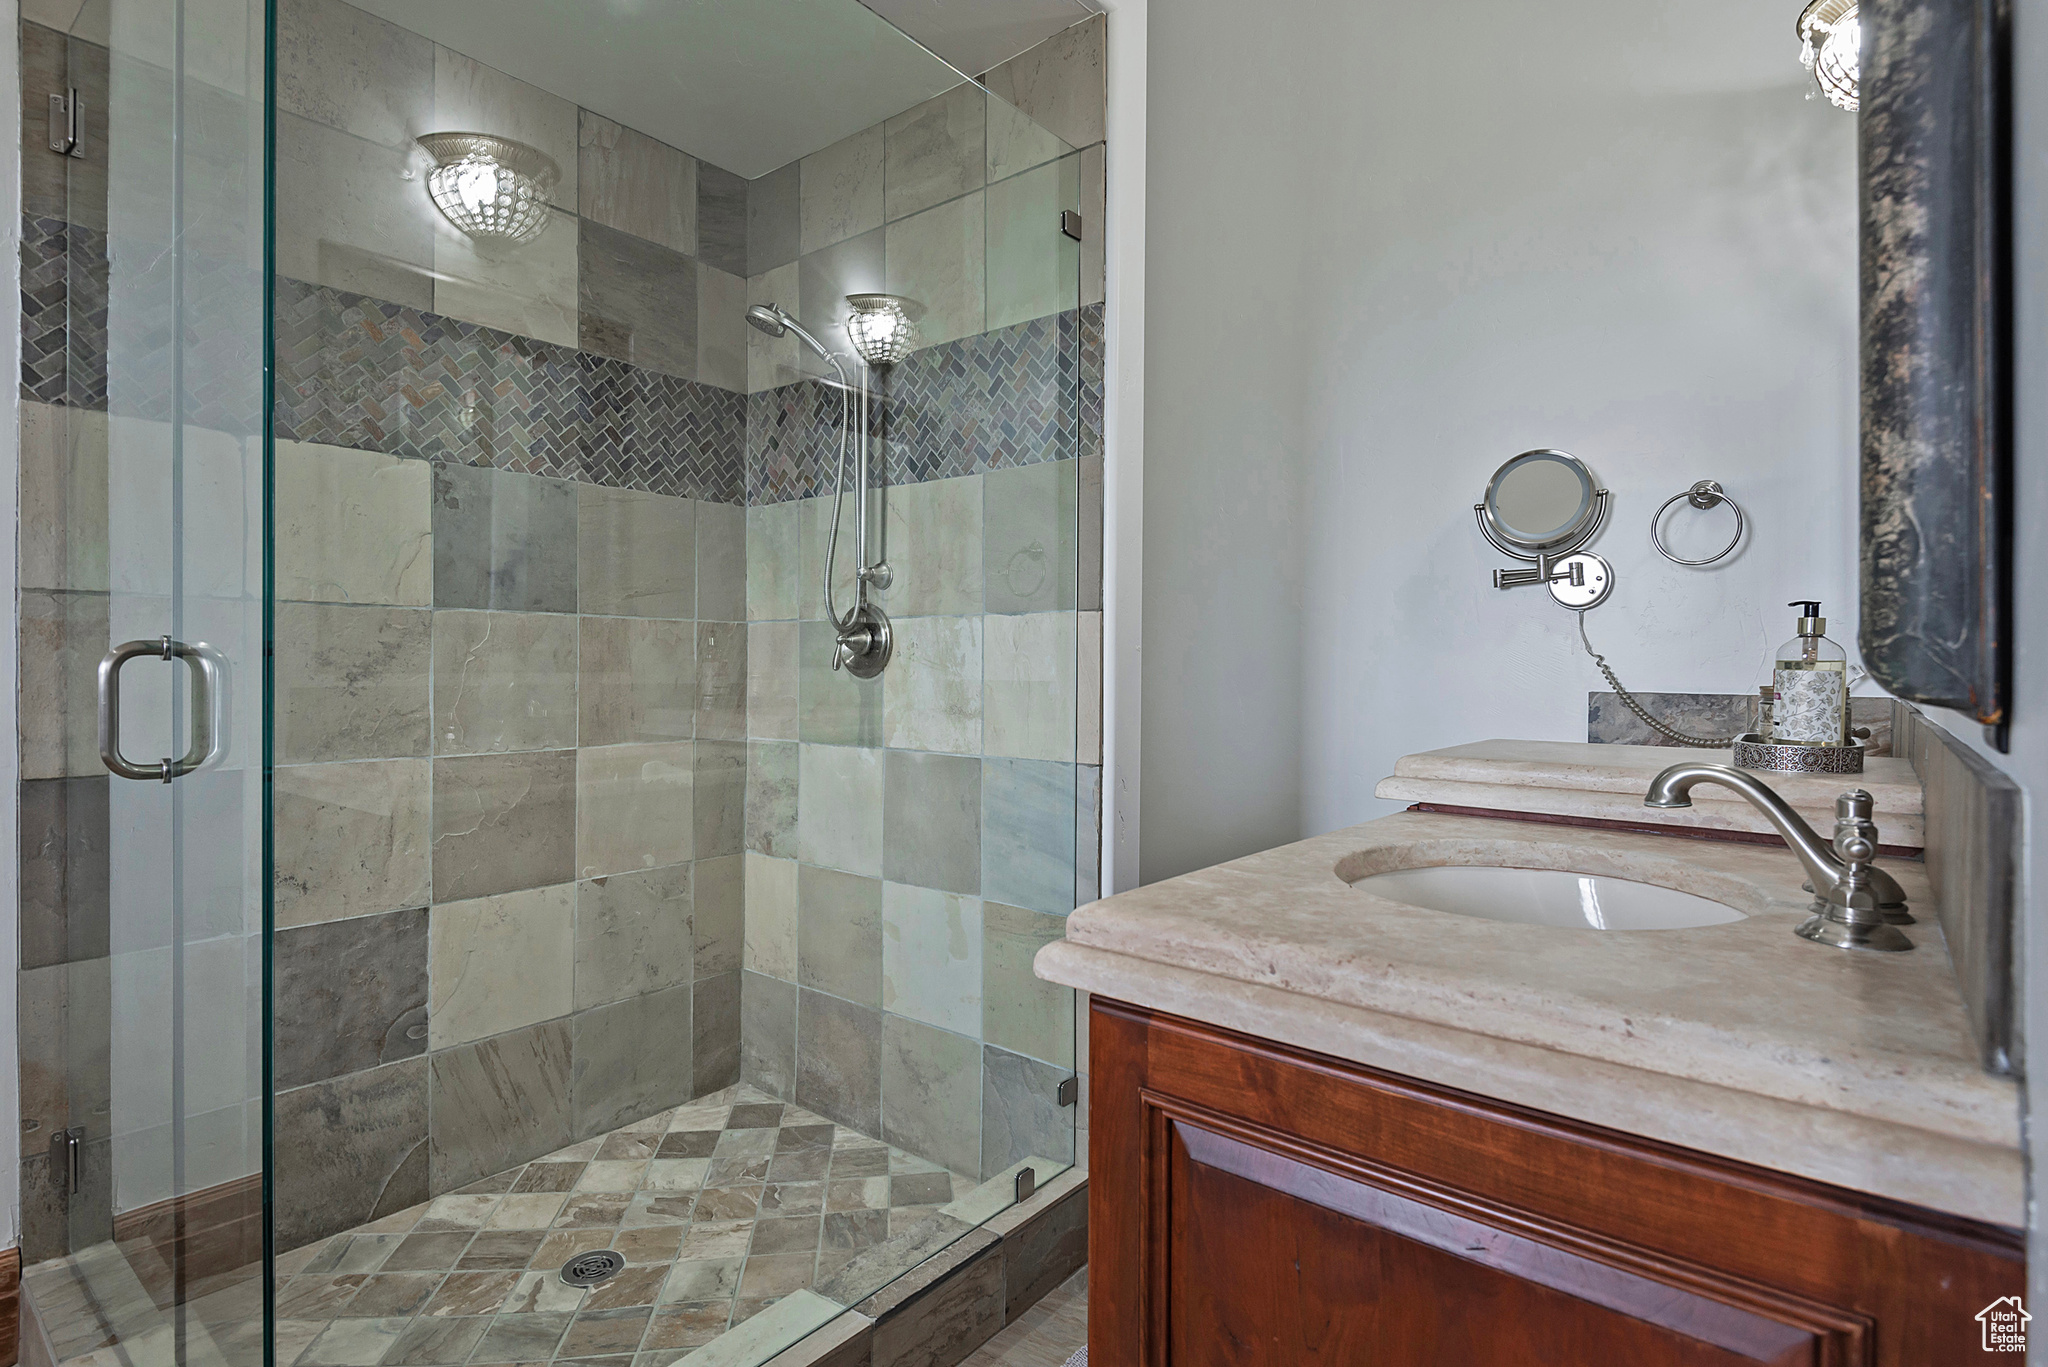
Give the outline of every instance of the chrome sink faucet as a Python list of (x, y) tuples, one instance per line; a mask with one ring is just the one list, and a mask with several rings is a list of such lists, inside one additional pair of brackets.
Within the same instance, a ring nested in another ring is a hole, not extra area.
[(1668, 810), (1691, 807), (1690, 790), (1701, 783), (1715, 783), (1735, 790), (1763, 813), (1789, 844), (1809, 875), (1808, 888), (1816, 894), (1811, 916), (1796, 929), (1801, 937), (1836, 947), (1896, 951), (1911, 950), (1913, 942), (1895, 927), (1913, 923), (1901, 885), (1875, 865), (1879, 832), (1872, 818), (1874, 800), (1866, 790), (1854, 789), (1836, 800), (1837, 820), (1833, 842), (1826, 842), (1771, 788), (1749, 773), (1726, 765), (1695, 762), (1672, 765), (1654, 778), (1644, 799), (1645, 807)]

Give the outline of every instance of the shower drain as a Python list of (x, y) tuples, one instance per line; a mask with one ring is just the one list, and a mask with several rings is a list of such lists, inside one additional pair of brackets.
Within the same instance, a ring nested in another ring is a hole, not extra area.
[(623, 1269), (625, 1262), (621, 1254), (610, 1250), (602, 1250), (577, 1255), (561, 1268), (561, 1280), (566, 1284), (578, 1287), (593, 1287), (614, 1277)]

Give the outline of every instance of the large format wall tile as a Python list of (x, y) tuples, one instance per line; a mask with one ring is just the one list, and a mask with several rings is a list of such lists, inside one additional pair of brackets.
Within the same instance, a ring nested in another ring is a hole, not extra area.
[(737, 856), (744, 850), (748, 767), (748, 745), (745, 741), (701, 740), (695, 743), (692, 801), (693, 819), (692, 856), (700, 861)]
[(796, 1085), (797, 988), (793, 983), (747, 971), (742, 975), (741, 1080), (779, 1097), (794, 1098)]
[(20, 785), (20, 966), (23, 970), (106, 957), (109, 952), (110, 880), (109, 774), (95, 777), (31, 780)]
[[(884, 220), (884, 130), (879, 124), (851, 135), (841, 141), (801, 159), (800, 214), (800, 249), (805, 255), (881, 225)], [(758, 272), (763, 266), (750, 262), (750, 268)]]
[(698, 979), (692, 989), (692, 1073), (686, 1094), (699, 1094), (730, 1086), (740, 1081), (742, 1016), (741, 973), (737, 969)]
[(905, 617), (964, 615), (983, 610), (983, 477), (967, 476), (891, 486), (887, 493), (887, 549), (895, 580), (879, 597), (891, 615)]
[(563, 750), (437, 759), (434, 763), (434, 814), (433, 883), (436, 903), (569, 882), (575, 875), (575, 845), (578, 816), (576, 751)]
[(427, 1047), (428, 978), (428, 911), (417, 908), (279, 931), (272, 940), (274, 1070), (277, 1088), (295, 1087), (424, 1054)]
[(967, 894), (982, 893), (985, 836), (982, 827), (983, 760), (974, 757), (888, 751), (886, 768), (883, 875), (891, 881)]
[(1077, 620), (1073, 612), (990, 616), (984, 619), (982, 748), (989, 754), (1048, 760), (1073, 760), (1076, 748)]
[(996, 614), (1039, 612), (1076, 607), (1077, 460), (1060, 460), (991, 472), (984, 479), (986, 527), (984, 532), (987, 611)]
[(989, 186), (987, 193), (987, 327), (1000, 328), (1078, 307), (1081, 244), (1061, 231), (1061, 212), (1080, 209), (1080, 156), (1072, 155)]
[(435, 905), (430, 916), (431, 972), (430, 1046), (437, 1051), (570, 1013), (572, 1006), (572, 980), (576, 957), (576, 888), (567, 884)]
[(830, 668), (836, 644), (836, 631), (825, 621), (805, 621), (800, 624), (798, 640), (798, 736), (806, 742), (847, 746), (878, 746), (882, 743), (885, 676), (859, 680), (846, 671)]
[(749, 183), (745, 178), (710, 163), (697, 164), (696, 245), (693, 254), (704, 263), (725, 274), (743, 279), (750, 273), (748, 258), (748, 219)]
[(441, 129), (481, 129), (533, 146), (555, 161), (561, 173), (555, 203), (572, 211), (579, 202), (578, 121), (576, 105), (447, 48), (437, 45), (435, 52), (435, 123)]
[(918, 325), (920, 345), (927, 347), (984, 332), (986, 328), (985, 217), (984, 192), (978, 191), (888, 225), (886, 291), (918, 301), (925, 309)]
[(1069, 144), (1078, 147), (1101, 142), (1104, 136), (1106, 23), (1100, 15), (1070, 27), (991, 70), (984, 78), (989, 91), (1015, 106)]
[(798, 1104), (867, 1135), (880, 1131), (882, 1012), (809, 989), (799, 991), (795, 1096)]
[(586, 616), (580, 619), (580, 683), (578, 694), (583, 745), (603, 745), (641, 741), (687, 740), (691, 737), (696, 696), (695, 628), (688, 622), (653, 619)]
[(1073, 1162), (1076, 1109), (1059, 1106), (1056, 1090), (1072, 1071), (1009, 1053), (993, 1046), (984, 1046), (982, 1073), (982, 1176), (985, 1181), (1013, 1164), (1034, 1155), (1062, 1164)]
[(747, 723), (749, 736), (761, 740), (793, 740), (797, 737), (799, 624), (795, 622), (753, 622), (748, 624), (748, 686)]
[(798, 974), (798, 924), (799, 866), (794, 860), (772, 858), (750, 853), (744, 857), (745, 875), (744, 967), (756, 973), (794, 983)]
[(746, 850), (764, 855), (790, 860), (798, 856), (797, 826), (798, 816), (798, 746), (793, 742), (757, 741), (749, 743), (744, 825)]
[(729, 622), (747, 620), (747, 520), (745, 508), (736, 504), (697, 502), (696, 507), (695, 539), (697, 605), (695, 615), (699, 620)]
[(1075, 995), (1072, 989), (1037, 978), (1031, 965), (1039, 948), (1065, 937), (1065, 918), (989, 902), (982, 904), (983, 956), (981, 1039), (1007, 1050), (1058, 1065), (1072, 1065), (1075, 1060)]
[(404, 179), (413, 162), (408, 150), (367, 141), (281, 110), (277, 116), (276, 186), (278, 207), (276, 241), (278, 271), (294, 279), (369, 296), (414, 308), (434, 307), (435, 221), (439, 216), (426, 195), (423, 178)]
[(885, 216), (891, 220), (913, 214), (982, 186), (984, 178), (987, 98), (979, 86), (968, 81), (885, 122)]
[(425, 1059), (413, 1059), (278, 1093), (275, 1100), (274, 1229), (278, 1249), (289, 1250), (423, 1202), (428, 1197), (428, 1065)]
[(694, 513), (691, 501), (638, 491), (583, 484), (577, 486), (578, 514), (579, 611), (589, 614), (685, 619), (694, 617)]
[(900, 617), (893, 622), (894, 648), (884, 693), (884, 742), (890, 747), (972, 754), (982, 749), (982, 619), (978, 617)]
[(696, 159), (651, 137), (586, 110), (580, 111), (577, 193), (578, 212), (584, 218), (694, 257), (699, 254), (699, 167)]
[(702, 384), (744, 395), (748, 388), (749, 337), (755, 335), (744, 319), (748, 305), (746, 280), (740, 274), (729, 274), (701, 260), (697, 264), (697, 380)]
[(691, 982), (694, 978), (692, 869), (686, 865), (619, 874), (580, 883), (576, 891), (574, 1005), (579, 1010)]
[(696, 626), (697, 691), (694, 733), (700, 738), (740, 741), (747, 737), (747, 625), (734, 621), (702, 621)]
[[(105, 773), (98, 751), (96, 669), (110, 644), (109, 601), (104, 595), (23, 591), (20, 596), (19, 682), (21, 775), (26, 780)], [(281, 687), (280, 702), (287, 700)]]
[(578, 738), (578, 623), (565, 615), (441, 610), (433, 615), (433, 724), (435, 751), (441, 755), (571, 748)]
[(273, 780), (273, 824), (275, 832), (275, 918), (277, 926), (289, 927), (426, 905), (430, 899), (429, 865), (432, 781), (430, 760), (421, 758), (278, 767)]
[(433, 469), (434, 599), (436, 607), (531, 612), (573, 612), (577, 610), (577, 488), (567, 482), (462, 465), (435, 463)]
[(979, 1037), (982, 1029), (984, 933), (982, 904), (975, 898), (887, 881), (883, 886), (883, 1005), (886, 1010), (957, 1034)]
[(877, 880), (801, 864), (798, 875), (798, 981), (804, 986), (871, 1007), (880, 1007), (882, 997), (881, 883)]
[(747, 617), (751, 620), (793, 620), (799, 616), (799, 522), (802, 505), (791, 502), (746, 508)]
[(433, 310), (441, 315), (566, 347), (580, 345), (576, 218), (559, 210), (551, 212), (548, 226), (538, 236), (518, 244), (490, 244), (474, 241), (444, 221), (435, 225)]
[(747, 250), (746, 273), (755, 278), (796, 260), (803, 249), (801, 245), (801, 162), (794, 161), (749, 183), (747, 206)]
[(109, 589), (108, 416), (87, 409), (23, 401), (19, 427), (19, 577), (21, 587), (91, 591)]
[(430, 1163), (432, 1190), (441, 1194), (561, 1148), (573, 1139), (571, 1096), (572, 1054), (570, 1022), (558, 1019), (435, 1054), (431, 1061), (431, 1130)]
[(275, 534), (276, 594), (279, 599), (431, 607), (433, 598), (432, 471), (425, 463), (374, 453), (279, 440), (275, 445)]
[(693, 910), (694, 970), (697, 979), (738, 971), (743, 965), (745, 922), (745, 858), (738, 853), (710, 858), (699, 858), (695, 865), (695, 905)]
[(692, 1096), (691, 987), (678, 986), (579, 1013), (575, 1019), (574, 1076), (574, 1111), (577, 1137), (584, 1137), (633, 1121)]
[[(771, 399), (774, 387), (787, 385), (806, 374), (799, 359), (803, 349), (793, 333), (772, 337), (750, 327), (748, 339), (748, 395)], [(792, 310), (800, 306), (790, 301), (799, 299), (799, 271), (796, 259), (792, 259), (748, 280), (748, 306), (766, 304)], [(750, 408), (747, 424), (751, 451), (753, 420)]]
[(798, 751), (798, 857), (805, 862), (878, 878), (882, 872), (884, 752), (876, 749), (802, 744)]
[(982, 761), (982, 864), (981, 895), (987, 900), (1061, 916), (1074, 908), (1076, 776), (1073, 765), (1019, 759), (989, 758)]
[(894, 1015), (884, 1015), (881, 1067), (882, 1137), (893, 1144), (957, 1172), (973, 1173), (981, 1163), (981, 1119), (978, 1106), (982, 1091), (980, 1044), (976, 1040)]
[(419, 609), (282, 603), (274, 609), (277, 638), (275, 673), (279, 761), (285, 763), (423, 755), (428, 752), (430, 722), (428, 688), (431, 648), (431, 613)]
[(693, 857), (693, 756), (690, 742), (621, 745), (578, 750), (576, 758), (575, 839), (577, 877), (587, 877), (680, 863)]
[[(1069, 145), (1004, 99), (991, 95), (988, 100), (987, 119), (987, 179), (997, 181), (1053, 160), (1073, 150)], [(1093, 232), (1100, 234), (1100, 222), (1097, 218)]]
[(387, 147), (402, 148), (431, 128), (435, 53), (431, 41), (341, 0), (288, 0), (277, 7), (277, 101), (279, 108)]
[(695, 379), (697, 372), (697, 266), (690, 258), (657, 243), (586, 220), (580, 220), (577, 274), (579, 329), (577, 345), (584, 352), (608, 356), (669, 375)]

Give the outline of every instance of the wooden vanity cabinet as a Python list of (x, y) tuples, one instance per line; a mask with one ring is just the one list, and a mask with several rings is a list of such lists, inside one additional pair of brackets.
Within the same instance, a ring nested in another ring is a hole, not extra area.
[(2004, 1356), (1983, 1353), (1978, 1312), (2025, 1289), (2022, 1233), (1959, 1219), (1488, 1100), (1095, 997), (1090, 1018), (1090, 1367), (1639, 1367), (1780, 1364), (1934, 1367)]

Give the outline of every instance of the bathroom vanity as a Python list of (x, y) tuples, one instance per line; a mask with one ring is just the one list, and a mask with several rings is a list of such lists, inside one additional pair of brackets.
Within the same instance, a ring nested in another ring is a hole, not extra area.
[[(1841, 952), (1794, 936), (1810, 902), (1792, 853), (1772, 846), (1422, 812), (1407, 812), (1122, 894), (1074, 913), (1065, 939), (1040, 951), (1039, 973), (1090, 993), (1091, 1357), (1105, 1364), (1863, 1364), (1954, 1364), (1980, 1354), (1980, 1310), (2025, 1288), (2018, 1087), (1981, 1069), (1921, 864), (1886, 860), (1914, 905), (1913, 953)], [(1484, 915), (1433, 910), (1369, 892), (1375, 874), (1463, 865), (1583, 878), (1586, 918), (1574, 925), (1534, 890), (1497, 889)], [(1721, 916), (1677, 914), (1678, 929), (1597, 930), (1621, 885), (1688, 893)]]

